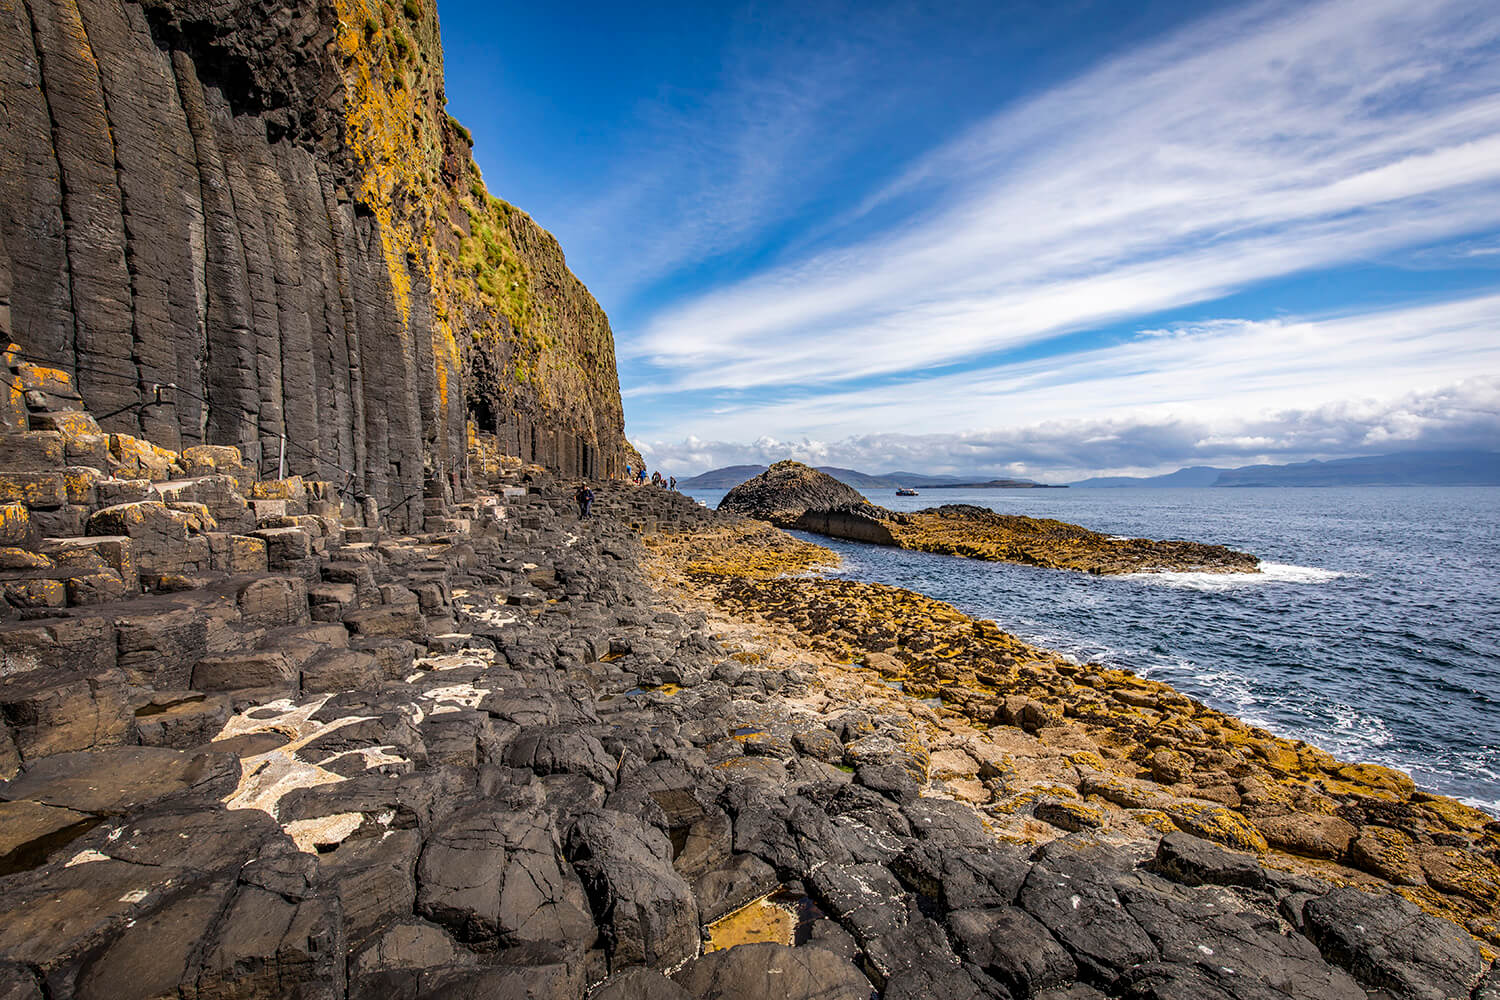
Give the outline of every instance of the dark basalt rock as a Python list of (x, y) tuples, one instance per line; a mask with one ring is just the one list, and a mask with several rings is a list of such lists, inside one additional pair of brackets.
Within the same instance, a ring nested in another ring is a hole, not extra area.
[[(188, 752), (152, 747), (123, 747), (106, 751), (58, 754), (38, 760), (12, 781), (0, 783), (0, 800), (27, 800), (96, 815), (118, 815), (175, 797), (214, 801), (234, 791), (240, 776), (240, 762), (232, 755), (215, 752)], [(112, 776), (108, 784), (99, 780), (101, 772)]]
[(998, 983), (973, 966), (965, 965), (957, 968), (921, 968), (899, 973), (888, 980), (881, 994), (882, 1000), (921, 1000), (938, 997), (948, 1000), (1010, 1000), (1010, 994)]
[[(926, 774), (960, 765), (907, 733), (900, 714), (851, 708), (813, 720), (784, 694), (827, 682), (806, 671), (727, 662), (703, 615), (655, 606), (637, 586), (639, 549), (614, 519), (581, 524), (539, 484), (509, 542), (484, 534), (324, 544), (340, 578), (362, 577), (394, 615), (354, 620), (439, 635), (426, 650), (403, 638), (390, 673), (371, 649), (352, 649), (348, 624), (305, 621), (310, 592), (282, 576), (265, 589), (226, 579), (205, 597), (174, 596), (168, 624), (152, 629), (149, 597), (118, 612), (119, 626), (96, 610), (30, 628), (18, 648), (70, 652), (87, 678), (123, 670), (108, 636), (130, 636), (129, 708), (148, 721), (207, 697), (194, 689), (149, 687), (209, 658), (274, 652), (301, 687), (327, 663), (353, 651), (359, 669), (323, 673), (329, 690), (268, 704), (282, 689), (235, 690), (235, 737), (182, 750), (135, 746), (17, 756), (13, 780), (0, 785), (0, 1000), (130, 995), (218, 998), (471, 997), (599, 997), (883, 997), (887, 1000), (1197, 998), (1360, 1000), (1365, 992), (1487, 1000), (1483, 963), (1464, 933), (1389, 896), (1352, 895), (1182, 833), (1120, 845), (1115, 835), (1076, 833), (1036, 850), (1000, 844), (973, 808), (937, 795)], [(779, 889), (798, 902), (791, 947), (759, 943), (697, 956), (706, 924)], [(617, 503), (664, 518), (714, 517), (665, 492), (599, 486), (601, 514)], [(302, 784), (246, 809), (246, 791), (265, 790), (284, 768)], [(496, 601), (522, 582), (552, 596), (524, 609)], [(1416, 851), (1420, 861), (1483, 860), (1433, 843)], [(46, 679), (68, 663), (39, 664), (6, 680)], [(677, 678), (674, 689), (638, 689), (645, 675)], [(100, 706), (113, 704), (107, 685), (90, 691)], [(153, 648), (173, 669), (148, 670)]]
[(1082, 976), (1103, 986), (1116, 982), (1129, 967), (1157, 959), (1157, 947), (1122, 905), (1113, 886), (1116, 880), (1130, 870), (1129, 860), (1099, 846), (1066, 838), (1045, 847), (1019, 892), (1019, 905), (1040, 922), (1067, 948), (1078, 964)]
[(725, 804), (734, 822), (733, 850), (754, 854), (771, 865), (784, 878), (802, 877), (820, 863), (843, 864), (853, 860), (849, 848), (827, 814), (815, 804), (800, 796), (785, 797), (765, 794), (764, 790), (742, 783), (730, 787), (725, 794)]
[(694, 1000), (694, 996), (686, 989), (655, 970), (635, 968), (612, 977), (589, 994), (589, 1000)]
[(822, 908), (850, 931), (863, 947), (906, 926), (909, 920), (907, 909), (902, 903), (905, 895), (900, 885), (890, 871), (881, 865), (868, 863), (853, 865), (824, 864), (813, 873), (808, 881), (809, 890)]
[(422, 845), (420, 833), (409, 830), (383, 830), (378, 836), (355, 836), (317, 854), (317, 884), (341, 902), (346, 933), (351, 945), (359, 943), (386, 922), (413, 914), (417, 893), (416, 868)]
[(0, 963), (0, 1000), (44, 1000), (40, 986), (33, 975), (23, 966), (10, 963)]
[(557, 835), (546, 816), (521, 812), (497, 803), (477, 803), (443, 820), (428, 837), (417, 869), (417, 910), (425, 917), (450, 929), (459, 940), (489, 948), (527, 941), (591, 941), (595, 930), (583, 889), (573, 872), (559, 863), (560, 850)]
[(1335, 890), (1304, 905), (1305, 932), (1329, 961), (1336, 963), (1373, 988), (1386, 990), (1399, 1000), (1426, 1000), (1469, 995), (1485, 968), (1477, 944), (1452, 924), (1423, 914), (1416, 906), (1394, 894), (1373, 895), (1349, 888)]
[(523, 734), (510, 744), (506, 760), (514, 767), (526, 767), (539, 774), (569, 773), (585, 775), (609, 790), (615, 786), (615, 772), (618, 765), (595, 736), (574, 730), (558, 729), (544, 729)]
[[(424, 478), (448, 488), (470, 476), (464, 418), (469, 415), (494, 450), (570, 474), (611, 475), (638, 459), (625, 441), (608, 320), (565, 264), (556, 243), (520, 211), (500, 215), (500, 234), (523, 285), (548, 287), (549, 367), (527, 372), (539, 359), (516, 350), (510, 317), (494, 305), (468, 305), (452, 322), (484, 333), (457, 358), (442, 348), (433, 302), (456, 290), (430, 287), (426, 255), (454, 251), (446, 224), (437, 238), (422, 234), (426, 219), (462, 217), (473, 169), (466, 141), (443, 114), (441, 73), (414, 81), (418, 113), (393, 137), (348, 126), (360, 103), (389, 99), (390, 78), (364, 93), (355, 84), (333, 6), (319, 3), (89, 0), (75, 4), (41, 0), (0, 12), (0, 84), (12, 99), (0, 133), (9, 157), (0, 185), (0, 273), (3, 277), (4, 336), (38, 361), (76, 373), (76, 390), (109, 432), (143, 435), (168, 448), (237, 445), (252, 469), (271, 474), (284, 458), (291, 472), (339, 481), (353, 497), (368, 496), (411, 531), (424, 528)], [(388, 176), (368, 185), (372, 144), (414, 139), (441, 151), (443, 171), (425, 176), (421, 191)], [(430, 5), (392, 25), (416, 58), (441, 66), (436, 18)], [(392, 264), (380, 248), (412, 243), (414, 259)], [(353, 191), (372, 192), (385, 204), (355, 203)], [(389, 36), (364, 39), (373, 52), (395, 43)], [(472, 285), (461, 298), (484, 298)]]
[(1001, 849), (976, 851), (952, 848), (930, 840), (909, 845), (900, 856), (890, 863), (890, 868), (911, 891), (938, 902), (944, 909), (957, 910), (1008, 906), (1015, 901), (1031, 865), (1017, 854)]
[(1310, 942), (1300, 935), (1282, 933), (1276, 919), (1245, 908), (1236, 896), (1224, 889), (1180, 887), (1146, 875), (1131, 875), (1114, 884), (1128, 912), (1155, 942), (1165, 967), (1150, 965), (1125, 973), (1133, 993), (1144, 995), (1183, 995), (1189, 983), (1209, 994), (1248, 998), (1267, 996), (1304, 996), (1341, 1000), (1360, 1000), (1363, 992), (1344, 970), (1329, 966)]
[(740, 854), (733, 857), (722, 867), (701, 876), (693, 883), (693, 890), (698, 903), (701, 920), (707, 924), (775, 890), (779, 882), (775, 869), (751, 854)]
[(924, 978), (941, 976), (957, 971), (961, 963), (953, 952), (943, 926), (925, 916), (917, 916), (902, 926), (865, 944), (864, 969), (873, 982), (886, 986), (894, 978), (916, 974)]
[(794, 461), (782, 461), (771, 466), (766, 472), (731, 489), (720, 501), (718, 510), (769, 521), (779, 527), (793, 527), (806, 511), (824, 511), (843, 507), (863, 505), (877, 511), (858, 491), (826, 474)]
[(688, 963), (672, 978), (698, 1000), (736, 1000), (753, 997), (769, 1000), (869, 1000), (872, 985), (854, 965), (825, 950), (814, 947), (792, 948), (769, 943), (755, 943), (710, 953)]
[(1260, 888), (1266, 884), (1266, 870), (1251, 856), (1234, 852), (1213, 843), (1186, 833), (1174, 831), (1163, 837), (1159, 844), (1154, 864), (1156, 868), (1168, 877), (1185, 885), (1215, 885)]
[(477, 959), (450, 936), (443, 927), (410, 917), (402, 917), (385, 926), (351, 954), (348, 966), (351, 993), (358, 995), (375, 995), (375, 990), (384, 990), (389, 995), (403, 992), (399, 984), (405, 979), (414, 989), (422, 969), (459, 967), (476, 964)]
[(613, 970), (639, 964), (666, 969), (695, 954), (698, 946), (698, 910), (691, 888), (672, 867), (671, 842), (659, 831), (626, 814), (603, 810), (580, 816), (569, 839), (569, 855), (583, 879), (603, 933)]
[(948, 915), (948, 926), (963, 957), (1006, 986), (1012, 995), (1019, 998), (1031, 997), (1042, 990), (1072, 982), (1077, 977), (1077, 967), (1069, 953), (1061, 947), (1043, 925), (1014, 906), (982, 910), (956, 910)]

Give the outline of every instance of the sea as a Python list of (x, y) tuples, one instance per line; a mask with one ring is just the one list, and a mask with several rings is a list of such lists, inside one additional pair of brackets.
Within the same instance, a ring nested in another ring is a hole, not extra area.
[[(1282, 736), (1306, 740), (1348, 760), (1384, 764), (1410, 773), (1421, 788), (1452, 796), (1500, 817), (1500, 487), (1331, 488), (1092, 488), (1004, 490), (923, 490), (920, 497), (897, 497), (893, 490), (864, 490), (871, 501), (895, 511), (966, 502), (1004, 513), (1055, 518), (1113, 535), (1219, 543), (1260, 556), (1263, 572), (1252, 575), (1169, 573), (1104, 576), (958, 558), (806, 536), (839, 553), (844, 562), (831, 575), (900, 586), (942, 599), (1019, 637), (1080, 661), (1129, 668)], [(725, 491), (701, 490), (690, 494), (715, 507)]]

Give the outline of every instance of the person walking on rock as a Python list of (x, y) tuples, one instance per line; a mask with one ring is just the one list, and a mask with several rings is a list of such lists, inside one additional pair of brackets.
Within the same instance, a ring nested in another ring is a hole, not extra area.
[(578, 506), (580, 519), (590, 517), (591, 506), (595, 499), (595, 494), (588, 486), (584, 485), (576, 490), (574, 499)]

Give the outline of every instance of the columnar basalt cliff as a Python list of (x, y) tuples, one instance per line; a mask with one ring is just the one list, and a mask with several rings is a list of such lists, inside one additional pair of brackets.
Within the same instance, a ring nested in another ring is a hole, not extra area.
[(141, 436), (175, 450), (202, 444), (236, 446), (262, 474), (304, 474), (387, 506), (438, 481), (446, 491), (465, 483), (470, 440), (489, 435), (491, 449), (568, 474), (609, 475), (627, 456), (609, 320), (567, 266), (557, 242), (526, 215), (489, 195), (470, 156), (470, 135), (446, 113), (437, 14), (432, 0), (0, 0), (0, 136), (7, 166), (0, 173), (0, 283), (11, 286), (7, 337), (31, 360), (65, 369), (104, 430)]

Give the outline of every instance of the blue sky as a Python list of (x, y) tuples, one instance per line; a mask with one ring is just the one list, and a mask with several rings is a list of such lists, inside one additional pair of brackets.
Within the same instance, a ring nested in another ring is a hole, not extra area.
[(1364, 454), (1418, 447), (1500, 447), (1500, 7), (1486, 0), (1333, 0), (1310, 3), (710, 4), (500, 6), (441, 0), (449, 109), (472, 129), (487, 184), (553, 232), (614, 323), (629, 435), (653, 464), (683, 475), (722, 465), (790, 457), (863, 469), (1030, 475), (1045, 478)]

